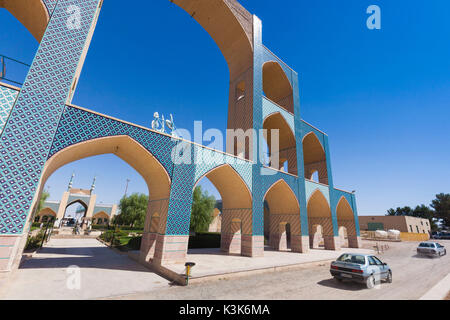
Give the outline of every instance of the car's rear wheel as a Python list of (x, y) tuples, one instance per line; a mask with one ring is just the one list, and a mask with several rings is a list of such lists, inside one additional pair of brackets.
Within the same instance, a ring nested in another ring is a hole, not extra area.
[(338, 277), (334, 277), (334, 279), (338, 282), (342, 282), (343, 280), (343, 279)]
[(393, 279), (392, 276), (392, 272), (390, 271), (389, 270), (388, 275), (386, 280), (388, 283), (392, 283)]
[(373, 289), (375, 286), (375, 277), (372, 275), (368, 277), (366, 281), (366, 285), (368, 289)]

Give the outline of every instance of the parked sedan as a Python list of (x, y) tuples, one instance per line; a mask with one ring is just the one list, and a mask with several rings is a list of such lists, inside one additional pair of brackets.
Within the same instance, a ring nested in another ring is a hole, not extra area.
[(436, 242), (421, 242), (417, 248), (417, 253), (420, 255), (437, 256), (441, 256), (446, 255), (446, 251), (445, 247), (440, 244)]
[(389, 283), (392, 283), (392, 271), (388, 265), (373, 255), (367, 254), (360, 254), (344, 253), (335, 261), (331, 263), (330, 273), (337, 281), (341, 281), (345, 279), (365, 284), (370, 289), (374, 288), (376, 284), (380, 283), (381, 280), (385, 280)]

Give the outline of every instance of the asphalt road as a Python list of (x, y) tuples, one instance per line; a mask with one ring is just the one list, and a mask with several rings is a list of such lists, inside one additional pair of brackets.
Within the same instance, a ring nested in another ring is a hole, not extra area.
[[(383, 283), (377, 289), (367, 290), (364, 285), (348, 282), (338, 283), (330, 276), (328, 264), (309, 269), (264, 274), (232, 279), (227, 279), (190, 285), (189, 287), (171, 287), (155, 290), (151, 292), (110, 298), (117, 299), (220, 299), (226, 300), (241, 299), (247, 300), (272, 299), (280, 300), (305, 299), (321, 300), (330, 299), (360, 300), (365, 299), (418, 299), (434, 286), (450, 272), (450, 254), (440, 258), (417, 257), (415, 249), (418, 243), (414, 242), (402, 242), (400, 243), (389, 243), (390, 249), (378, 256), (382, 261), (388, 263), (393, 271), (393, 284)], [(450, 241), (440, 241), (450, 252)]]

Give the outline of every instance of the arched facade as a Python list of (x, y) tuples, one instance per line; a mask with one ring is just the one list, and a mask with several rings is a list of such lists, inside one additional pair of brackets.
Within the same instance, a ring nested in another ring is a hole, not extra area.
[(43, 208), (35, 218), (35, 222), (43, 222), (43, 217), (52, 217), (56, 219), (56, 212), (52, 210), (53, 209), (46, 207), (48, 208)]
[[(279, 111), (268, 116), (264, 119), (263, 128), (265, 133), (265, 138), (268, 145), (269, 154), (271, 158), (276, 157), (278, 158), (278, 166), (272, 161), (269, 165), (278, 170), (283, 170), (287, 167), (287, 172), (296, 175), (298, 174), (297, 165), (297, 155), (295, 135), (287, 122)], [(273, 148), (272, 145), (273, 141), (272, 134), (273, 130), (278, 130), (279, 138), (279, 144), (278, 148)]]
[[(222, 200), (221, 242), (221, 250), (230, 254), (240, 254), (246, 256), (251, 255), (251, 246), (249, 246), (249, 241), (251, 244), (252, 230), (252, 198), (251, 193), (246, 183), (236, 171), (229, 165), (225, 164), (215, 168), (204, 175), (204, 177), (207, 177), (220, 193)], [(202, 179), (200, 178), (197, 183)]]
[(52, 0), (0, 0), (0, 8), (4, 8), (10, 12), (13, 16), (23, 24), (39, 43), (43, 36), (49, 21), (49, 10), (46, 5), (45, 1), (52, 7), (51, 3), (56, 1)]
[[(358, 232), (356, 224), (356, 220), (355, 215), (348, 200), (343, 196), (339, 200), (336, 211), (337, 213), (337, 222), (340, 230), (345, 227), (345, 234), (346, 238), (345, 244), (350, 248), (358, 248), (360, 245), (360, 240), (358, 236)], [(342, 244), (341, 242), (341, 246), (345, 246)], [(340, 236), (341, 238), (341, 231)]]
[[(332, 219), (332, 232), (325, 223), (323, 229), (326, 249), (338, 249), (335, 239), (338, 235), (337, 216), (339, 197), (343, 193), (351, 205), (357, 226), (357, 214), (354, 194), (337, 190), (333, 184), (329, 153), (328, 136), (301, 119), (298, 74), (272, 52), (265, 47), (262, 40), (262, 22), (234, 0), (179, 0), (169, 1), (184, 9), (212, 36), (226, 59), (230, 72), (228, 129), (249, 131), (250, 142), (231, 148), (234, 137), (227, 136), (227, 153), (223, 153), (79, 107), (70, 104), (92, 38), (103, 0), (53, 0), (35, 1), (46, 8), (49, 19), (44, 33), (40, 28), (45, 20), (40, 6), (31, 11), (18, 5), (24, 1), (3, 1), (0, 6), (7, 6), (28, 28), (41, 43), (24, 85), (20, 89), (0, 84), (0, 111), (8, 115), (0, 120), (0, 163), (8, 164), (0, 173), (0, 181), (8, 181), (0, 192), (11, 195), (0, 203), (0, 244), (6, 248), (0, 257), (0, 270), (12, 270), (19, 260), (17, 253), (22, 251), (31, 216), (46, 180), (58, 168), (67, 163), (94, 155), (110, 153), (117, 155), (139, 172), (148, 184), (150, 197), (141, 250), (141, 261), (157, 264), (184, 262), (186, 256), (193, 189), (200, 178), (206, 175), (216, 186), (224, 199), (224, 219), (222, 228), (230, 237), (223, 240), (223, 248), (230, 252), (240, 249), (241, 254), (255, 258), (264, 254), (264, 198), (273, 213), (297, 215), (291, 222), (284, 219), (272, 233), (282, 238), (290, 233), (292, 250), (297, 247), (295, 236), (308, 239), (314, 219)], [(283, 149), (279, 150), (280, 158), (288, 161), (288, 172), (265, 166), (256, 155), (258, 151), (250, 148), (256, 144), (254, 139), (262, 128), (280, 128), (283, 137), (279, 142), (292, 152), (283, 156)], [(78, 27), (60, 28), (73, 18), (69, 5), (79, 6), (82, 24)], [(280, 193), (290, 194), (288, 203), (298, 203), (287, 211), (273, 205)], [(185, 151), (184, 157), (193, 161), (179, 163), (172, 158), (180, 146)], [(309, 181), (314, 165), (319, 174), (319, 184)], [(309, 193), (316, 187), (320, 188), (320, 193)], [(35, 23), (24, 16), (32, 14)], [(27, 172), (26, 176), (14, 172)], [(306, 251), (303, 239), (302, 252)], [(284, 246), (280, 240), (277, 248)], [(240, 234), (240, 246), (236, 244)], [(44, 62), (52, 59), (52, 64)]]
[(263, 88), (266, 98), (274, 102), (278, 105), (282, 107), (289, 112), (293, 114), (294, 112), (293, 90), (289, 80), (285, 72), (279, 63), (275, 61), (269, 61), (264, 63), (263, 68)]
[(318, 244), (317, 239), (318, 235), (322, 234), (324, 248), (328, 250), (335, 250), (339, 249), (339, 242), (335, 234), (331, 209), (328, 200), (320, 190), (316, 190), (311, 196), (308, 201), (307, 207), (308, 213), (308, 218), (310, 241), (310, 248), (316, 248)]
[(303, 138), (304, 171), (305, 173), (305, 178), (311, 180), (314, 173), (317, 172), (318, 176), (319, 182), (323, 184), (329, 184), (328, 177), (327, 163), (326, 156), (324, 148), (322, 144), (315, 133), (311, 132)]
[(271, 186), (264, 197), (264, 201), (267, 202), (267, 209), (269, 213), (268, 220), (264, 222), (269, 224), (269, 245), (276, 250), (287, 250), (289, 242), (292, 252), (303, 252), (302, 245), (302, 235), (299, 203), (294, 192), (284, 180), (279, 180)]

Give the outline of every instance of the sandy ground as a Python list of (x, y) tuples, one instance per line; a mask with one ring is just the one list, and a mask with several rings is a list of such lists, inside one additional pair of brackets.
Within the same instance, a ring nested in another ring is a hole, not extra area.
[[(369, 290), (362, 285), (348, 282), (338, 283), (329, 275), (329, 263), (306, 269), (261, 274), (229, 279), (224, 279), (195, 284), (186, 287), (170, 286), (168, 281), (147, 270), (127, 257), (116, 253), (93, 239), (52, 239), (48, 246), (32, 259), (25, 262), (15, 274), (3, 299), (158, 299), (162, 300), (173, 299), (222, 299), (226, 300), (245, 299), (277, 299), (281, 300), (306, 299), (418, 299), (434, 286), (450, 272), (450, 255), (439, 258), (418, 257), (415, 251), (417, 242), (389, 243), (390, 249), (378, 256), (392, 267), (394, 280), (392, 284), (383, 283), (380, 288)], [(70, 273), (67, 268), (73, 265), (80, 267), (80, 289), (76, 288), (77, 282), (73, 282), (76, 268)], [(440, 241), (444, 245), (450, 250), (450, 241)], [(372, 243), (364, 242), (364, 248), (372, 247)]]
[[(366, 289), (363, 285), (349, 282), (338, 283), (330, 276), (328, 263), (312, 269), (263, 274), (234, 279), (226, 279), (205, 283), (193, 284), (188, 287), (176, 287), (168, 288), (148, 293), (118, 297), (114, 299), (222, 299), (226, 300), (241, 299), (275, 299), (279, 300), (308, 299), (318, 300), (325, 299), (343, 299), (347, 300), (372, 299), (418, 299), (447, 275), (450, 271), (450, 255), (439, 258), (420, 257), (416, 255), (417, 242), (402, 242), (400, 243), (388, 243), (391, 248), (384, 253), (378, 255), (382, 261), (388, 263), (393, 271), (393, 284), (382, 283), (380, 287), (372, 290)], [(443, 245), (450, 249), (450, 241), (440, 241)], [(365, 246), (370, 246), (366, 241)]]

